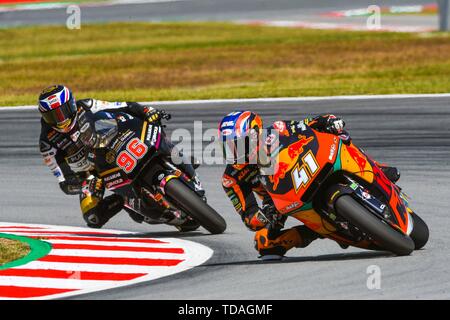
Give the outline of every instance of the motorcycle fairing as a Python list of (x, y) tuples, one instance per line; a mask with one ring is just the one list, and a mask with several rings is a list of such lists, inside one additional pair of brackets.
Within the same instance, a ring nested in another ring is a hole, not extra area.
[[(316, 212), (312, 204), (312, 199), (303, 196), (307, 195), (311, 198), (320, 185), (332, 174), (342, 174), (347, 173), (379, 191), (388, 201), (387, 205), (392, 213), (390, 224), (402, 232), (407, 234), (412, 230), (409, 216), (409, 209), (406, 201), (402, 198), (400, 189), (388, 179), (374, 161), (352, 143), (347, 145), (338, 137), (331, 134), (318, 132), (307, 126), (301, 133), (289, 131), (289, 135), (280, 135), (280, 149), (278, 161), (274, 175), (262, 176), (261, 181), (272, 198), (279, 213), (291, 215), (297, 218), (313, 230), (327, 237), (333, 238), (337, 241), (367, 248), (374, 244), (364, 239), (356, 240), (340, 235), (332, 221), (328, 221), (323, 215)], [(379, 200), (373, 201), (367, 197), (370, 192), (362, 186), (353, 190), (354, 196), (362, 201), (370, 201), (366, 204), (372, 206), (374, 210), (377, 206), (379, 215), (384, 204)], [(310, 181), (296, 188), (294, 170), (298, 171), (302, 167), (309, 173)], [(313, 173), (305, 164), (305, 158), (308, 154), (313, 156), (317, 167)]]

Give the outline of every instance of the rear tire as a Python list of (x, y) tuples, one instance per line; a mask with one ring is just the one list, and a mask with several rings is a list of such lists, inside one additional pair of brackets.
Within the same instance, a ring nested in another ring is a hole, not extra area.
[(413, 240), (408, 236), (400, 233), (376, 217), (349, 195), (342, 195), (336, 200), (335, 205), (336, 211), (349, 222), (372, 237), (381, 247), (399, 256), (408, 255), (414, 250), (415, 245)]
[(197, 221), (200, 225), (213, 234), (219, 234), (224, 232), (226, 228), (226, 222), (216, 211), (203, 201), (194, 191), (177, 179), (173, 178), (167, 182), (165, 189), (165, 193), (184, 211), (190, 216)]
[(417, 214), (413, 213), (411, 215), (413, 219), (413, 229), (410, 235), (410, 236), (413, 240), (415, 244), (415, 250), (421, 249), (428, 242), (429, 236), (429, 230), (427, 225)]

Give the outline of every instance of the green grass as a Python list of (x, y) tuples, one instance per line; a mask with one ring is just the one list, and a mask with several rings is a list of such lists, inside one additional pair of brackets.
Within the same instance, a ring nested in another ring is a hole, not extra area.
[(30, 249), (28, 244), (20, 241), (7, 239), (3, 238), (0, 238), (0, 265), (16, 260), (25, 256), (29, 253)]
[(372, 32), (352, 32), (245, 26), (221, 23), (115, 23), (105, 24), (82, 25), (81, 30), (69, 30), (63, 27), (24, 27), (0, 30), (0, 105), (12, 105), (35, 104), (39, 92), (49, 84), (62, 83), (71, 87), (78, 98), (91, 96), (107, 100), (135, 100), (139, 101), (162, 100), (228, 98), (310, 96), (356, 94), (433, 93), (450, 91), (450, 39), (448, 34), (433, 33), (424, 35), (416, 34)]

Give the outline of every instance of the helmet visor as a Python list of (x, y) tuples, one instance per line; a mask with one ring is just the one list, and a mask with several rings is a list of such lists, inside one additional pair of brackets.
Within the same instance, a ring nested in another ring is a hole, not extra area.
[(58, 129), (64, 129), (70, 126), (75, 115), (77, 110), (75, 102), (73, 98), (68, 101), (57, 108), (49, 111), (43, 112), (42, 116), (45, 122), (51, 126)]

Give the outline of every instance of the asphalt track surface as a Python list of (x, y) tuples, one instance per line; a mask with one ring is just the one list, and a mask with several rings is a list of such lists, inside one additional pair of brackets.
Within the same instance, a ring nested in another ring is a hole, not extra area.
[[(288, 258), (285, 262), (267, 263), (259, 261), (253, 247), (253, 234), (245, 228), (219, 185), (223, 166), (201, 166), (198, 172), (206, 189), (209, 202), (227, 221), (229, 227), (223, 235), (208, 235), (205, 230), (182, 235), (167, 226), (138, 225), (122, 212), (107, 224), (106, 228), (144, 232), (153, 237), (180, 237), (206, 245), (214, 250), (213, 256), (206, 264), (176, 275), (147, 283), (80, 296), (84, 299), (386, 299), (450, 299), (450, 274), (448, 270), (448, 259), (450, 255), (449, 208), (450, 172), (450, 98), (415, 98), (403, 99), (266, 103), (215, 103), (199, 105), (167, 106), (173, 117), (167, 129), (182, 128), (192, 130), (194, 120), (203, 120), (204, 128), (216, 128), (221, 117), (230, 111), (243, 108), (258, 111), (267, 123), (279, 119), (301, 119), (306, 116), (330, 112), (344, 117), (355, 143), (362, 147), (376, 159), (399, 167), (402, 172), (400, 185), (412, 198), (411, 205), (429, 225), (431, 232), (430, 240), (424, 249), (405, 257), (397, 257), (381, 252), (372, 252), (354, 248), (344, 250), (331, 240), (317, 240), (305, 249), (294, 249), (288, 252)], [(66, 196), (59, 189), (55, 180), (43, 163), (38, 151), (39, 122), (37, 111), (0, 111), (0, 221), (80, 226), (84, 226), (76, 197)], [(367, 289), (367, 267), (374, 264), (381, 268), (381, 290)]]
[[(373, 5), (385, 6), (396, 5), (426, 4), (434, 2), (430, 0), (342, 0), (336, 1), (324, 0), (195, 0), (181, 0), (172, 2), (131, 4), (96, 7), (82, 7), (81, 14), (81, 23), (120, 21), (222, 21), (245, 20), (290, 20), (308, 22), (352, 23), (365, 25), (365, 19), (357, 18), (341, 19), (320, 17), (321, 13), (338, 10), (358, 9)], [(0, 26), (10, 26), (44, 24), (52, 24), (65, 25), (68, 15), (65, 9), (54, 9), (7, 12), (0, 12)], [(382, 23), (393, 25), (403, 25), (437, 27), (437, 16), (426, 16), (414, 15), (397, 17), (387, 16), (382, 18)]]

